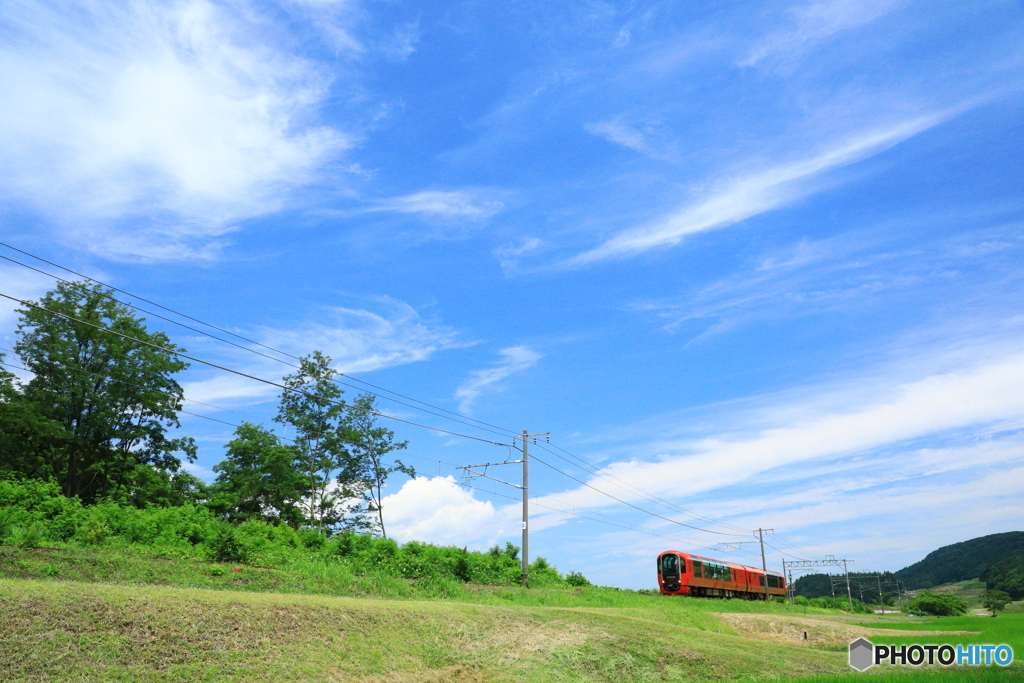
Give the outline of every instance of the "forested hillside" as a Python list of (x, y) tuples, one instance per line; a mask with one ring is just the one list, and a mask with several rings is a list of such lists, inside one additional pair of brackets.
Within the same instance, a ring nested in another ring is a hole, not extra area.
[(980, 575), (980, 579), (985, 582), (987, 589), (1004, 591), (1016, 600), (1024, 599), (1024, 549), (1014, 553), (986, 568)]
[(940, 584), (978, 578), (986, 568), (999, 562), (1016, 552), (1024, 550), (1024, 531), (1013, 531), (985, 536), (942, 547), (930, 553), (922, 560), (896, 572), (896, 576), (911, 589), (929, 588)]

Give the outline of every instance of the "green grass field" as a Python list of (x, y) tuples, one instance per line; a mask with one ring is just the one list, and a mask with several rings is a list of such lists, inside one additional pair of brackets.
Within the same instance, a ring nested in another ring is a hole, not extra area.
[[(921, 631), (919, 635), (873, 633), (875, 642), (1006, 642), (1024, 654), (1024, 614), (943, 619), (856, 615), (786, 605), (677, 598), (598, 587), (533, 589), (477, 585), (433, 579), (414, 581), (386, 576), (355, 576), (338, 566), (310, 560), (275, 569), (201, 562), (107, 549), (24, 550), (0, 547), (0, 680), (6, 681), (357, 681), (414, 682), (553, 681), (563, 682), (781, 680), (833, 683), (870, 675), (872, 681), (970, 683), (1024, 678), (1021, 662), (1002, 670), (957, 669), (918, 671), (876, 667), (856, 675), (846, 666), (846, 635), (863, 627)], [(800, 642), (791, 636), (801, 630), (839, 630), (831, 640)], [(935, 630), (963, 630), (981, 633), (953, 636), (928, 633)]]

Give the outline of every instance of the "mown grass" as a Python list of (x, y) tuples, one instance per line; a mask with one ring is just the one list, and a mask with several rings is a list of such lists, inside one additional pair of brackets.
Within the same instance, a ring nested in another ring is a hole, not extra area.
[[(412, 580), (371, 573), (356, 575), (345, 563), (317, 557), (298, 559), (276, 568), (171, 558), (117, 548), (19, 549), (0, 547), (0, 603), (0, 681), (572, 681), (689, 681), (793, 679), (810, 683), (830, 683), (858, 675), (904, 683), (941, 676), (941, 683), (983, 683), (1021, 676), (1023, 668), (920, 671), (874, 667), (865, 674), (848, 674), (843, 646), (797, 647), (747, 638), (733, 632), (717, 614), (728, 612), (756, 612), (921, 631), (921, 637), (898, 635), (875, 642), (1008, 643), (1024, 654), (1024, 614), (1005, 614), (998, 617), (922, 618), (852, 615), (805, 607), (735, 600), (701, 600), (598, 587), (522, 589), (518, 587), (469, 584), (436, 577)], [(928, 635), (929, 630), (981, 631), (976, 635)]]
[(654, 619), (637, 619), (612, 610), (544, 607), (510, 607), (443, 601), (372, 601), (324, 596), (271, 594), (7, 579), (0, 581), (0, 668), (8, 681), (380, 681), (647, 681), (710, 680), (840, 673), (845, 663), (838, 653), (760, 643), (710, 630), (684, 628)]

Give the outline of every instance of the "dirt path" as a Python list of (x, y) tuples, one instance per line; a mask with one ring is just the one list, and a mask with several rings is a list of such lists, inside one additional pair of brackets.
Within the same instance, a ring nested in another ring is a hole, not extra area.
[[(859, 637), (884, 636), (907, 636), (920, 635), (920, 631), (869, 628), (846, 623), (805, 617), (794, 617), (771, 614), (751, 614), (723, 613), (718, 615), (732, 628), (741, 635), (760, 640), (797, 645), (847, 644)], [(939, 634), (959, 634), (978, 633), (967, 631), (928, 631), (928, 635)]]

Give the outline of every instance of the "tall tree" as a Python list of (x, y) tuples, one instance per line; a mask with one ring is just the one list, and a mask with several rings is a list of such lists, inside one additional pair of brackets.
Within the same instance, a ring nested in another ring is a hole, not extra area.
[[(168, 429), (178, 427), (177, 411), (181, 409), (182, 389), (172, 377), (189, 365), (171, 352), (179, 350), (164, 333), (147, 331), (144, 319), (136, 317), (128, 307), (116, 301), (109, 289), (84, 283), (61, 283), (35, 305), (22, 308), (15, 349), (33, 376), (23, 387), (22, 396), (33, 405), (35, 412), (58, 427), (47, 447), (53, 476), (69, 497), (78, 496), (89, 502), (105, 495), (124, 494), (137, 465), (144, 464), (175, 472), (181, 465), (178, 453), (193, 461), (197, 450), (191, 438), (168, 438)], [(111, 330), (163, 348), (156, 348), (102, 330)], [(101, 329), (68, 318), (82, 320)]]
[(297, 528), (306, 521), (301, 505), (308, 494), (308, 481), (301, 469), (296, 468), (297, 450), (283, 443), (277, 435), (262, 427), (245, 422), (237, 428), (234, 439), (228, 443), (224, 460), (212, 468), (218, 475), (211, 493), (211, 507), (235, 520), (262, 519), (267, 521), (284, 523)]
[(318, 351), (301, 359), (298, 371), (282, 379), (287, 388), (280, 396), (279, 409), (276, 421), (294, 428), (294, 441), (298, 462), (306, 477), (308, 494), (305, 504), (305, 513), (309, 524), (322, 530), (335, 524), (344, 513), (340, 509), (344, 496), (332, 486), (337, 471), (351, 469), (349, 462), (350, 455), (346, 446), (346, 426), (347, 405), (341, 398), (344, 392), (333, 380), (339, 373), (329, 366), (332, 359)]
[(400, 472), (415, 478), (415, 470), (396, 459), (390, 459), (387, 454), (404, 449), (408, 446), (408, 441), (396, 442), (392, 431), (378, 425), (375, 398), (372, 394), (364, 394), (356, 398), (346, 422), (351, 442), (349, 449), (354, 457), (350, 458), (348, 468), (339, 472), (339, 484), (351, 486), (351, 482), (359, 482), (359, 486), (368, 503), (368, 512), (374, 519), (374, 526), (378, 527), (383, 537), (387, 539), (382, 506), (382, 491), (391, 473)]

